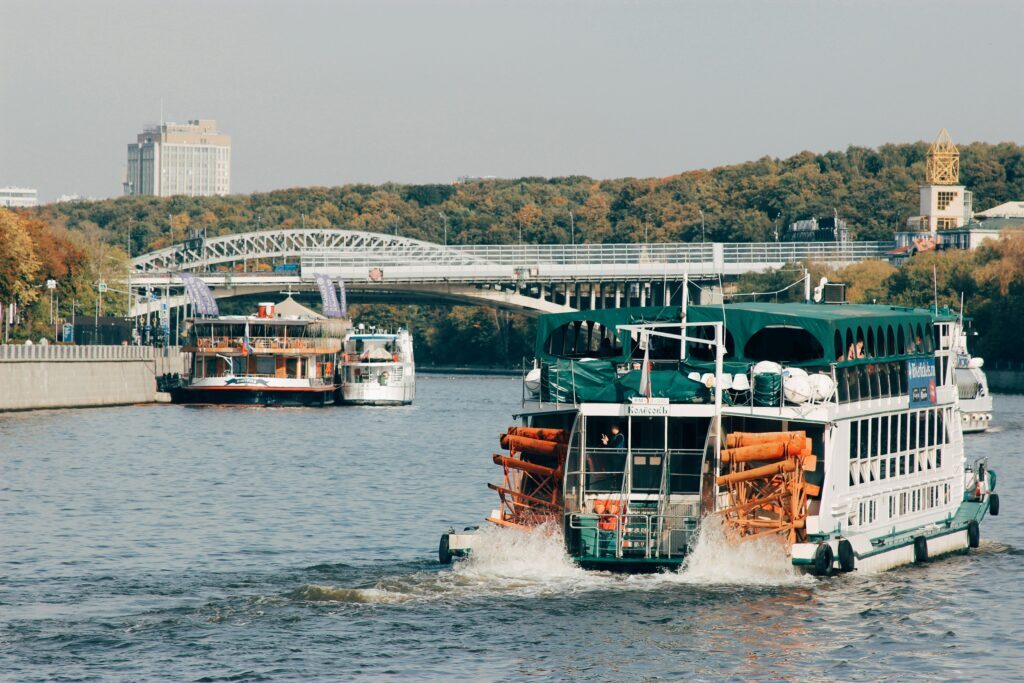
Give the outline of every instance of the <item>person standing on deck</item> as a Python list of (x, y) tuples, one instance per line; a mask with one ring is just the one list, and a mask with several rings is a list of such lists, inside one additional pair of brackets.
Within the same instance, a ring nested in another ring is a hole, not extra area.
[(617, 425), (612, 425), (610, 429), (611, 437), (605, 434), (601, 434), (601, 441), (602, 445), (612, 448), (625, 448), (625, 440), (624, 436)]

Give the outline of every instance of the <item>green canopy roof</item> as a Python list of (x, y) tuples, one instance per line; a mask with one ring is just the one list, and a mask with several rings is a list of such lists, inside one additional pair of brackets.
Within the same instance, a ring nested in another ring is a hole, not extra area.
[[(727, 360), (738, 362), (755, 362), (763, 358), (745, 356), (753, 337), (767, 328), (798, 328), (806, 331), (820, 346), (818, 357), (792, 362), (796, 365), (818, 365), (837, 361), (851, 343), (864, 340), (867, 354), (878, 357), (889, 357), (923, 352), (930, 348), (932, 312), (922, 309), (865, 304), (761, 303), (734, 303), (721, 306), (688, 306), (688, 322), (713, 322), (725, 320), (730, 351)], [(603, 328), (612, 329), (619, 325), (680, 320), (680, 308), (676, 306), (605, 309), (542, 316), (539, 320), (535, 348), (536, 357), (551, 359), (558, 355), (547, 352), (548, 338), (566, 323), (599, 323)], [(628, 331), (620, 331), (617, 335), (622, 350), (608, 360), (623, 361), (630, 358), (633, 342)], [(924, 348), (913, 348), (913, 343), (919, 335)]]

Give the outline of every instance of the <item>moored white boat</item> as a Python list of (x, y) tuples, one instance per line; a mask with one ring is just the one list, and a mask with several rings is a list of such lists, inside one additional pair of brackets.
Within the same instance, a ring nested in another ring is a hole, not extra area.
[(415, 368), (412, 337), (408, 330), (400, 329), (396, 333), (361, 329), (350, 331), (345, 338), (338, 403), (361, 405), (408, 405), (415, 399)]

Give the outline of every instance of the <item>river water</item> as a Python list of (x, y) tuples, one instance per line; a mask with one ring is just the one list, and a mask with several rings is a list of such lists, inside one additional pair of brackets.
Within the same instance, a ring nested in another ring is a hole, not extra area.
[(1024, 542), (1020, 466), (1024, 440), (1024, 397), (998, 396), (994, 432), (967, 438), (968, 456), (988, 455), (999, 476), (1003, 514), (982, 524), (982, 548), (972, 553), (877, 575), (817, 580), (793, 574), (779, 557), (744, 550), (734, 557), (711, 541), (683, 573), (629, 578), (582, 572), (567, 562), (555, 540), (490, 530), (479, 556), (446, 569), (435, 564), (439, 533), (481, 520), (497, 501), (484, 484), (498, 475), (489, 458), (519, 401), (520, 383), (510, 378), (421, 376), (416, 405), (400, 408), (230, 409), (153, 406), (0, 415), (0, 680), (287, 680), (405, 679), (482, 680), (1008, 680), (1024, 678)]

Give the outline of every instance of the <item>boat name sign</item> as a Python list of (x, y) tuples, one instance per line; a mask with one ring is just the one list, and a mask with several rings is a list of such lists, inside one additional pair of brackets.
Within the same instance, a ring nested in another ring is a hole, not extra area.
[(632, 416), (667, 416), (669, 413), (669, 399), (665, 397), (650, 397), (636, 396), (630, 398), (630, 402), (628, 414)]

